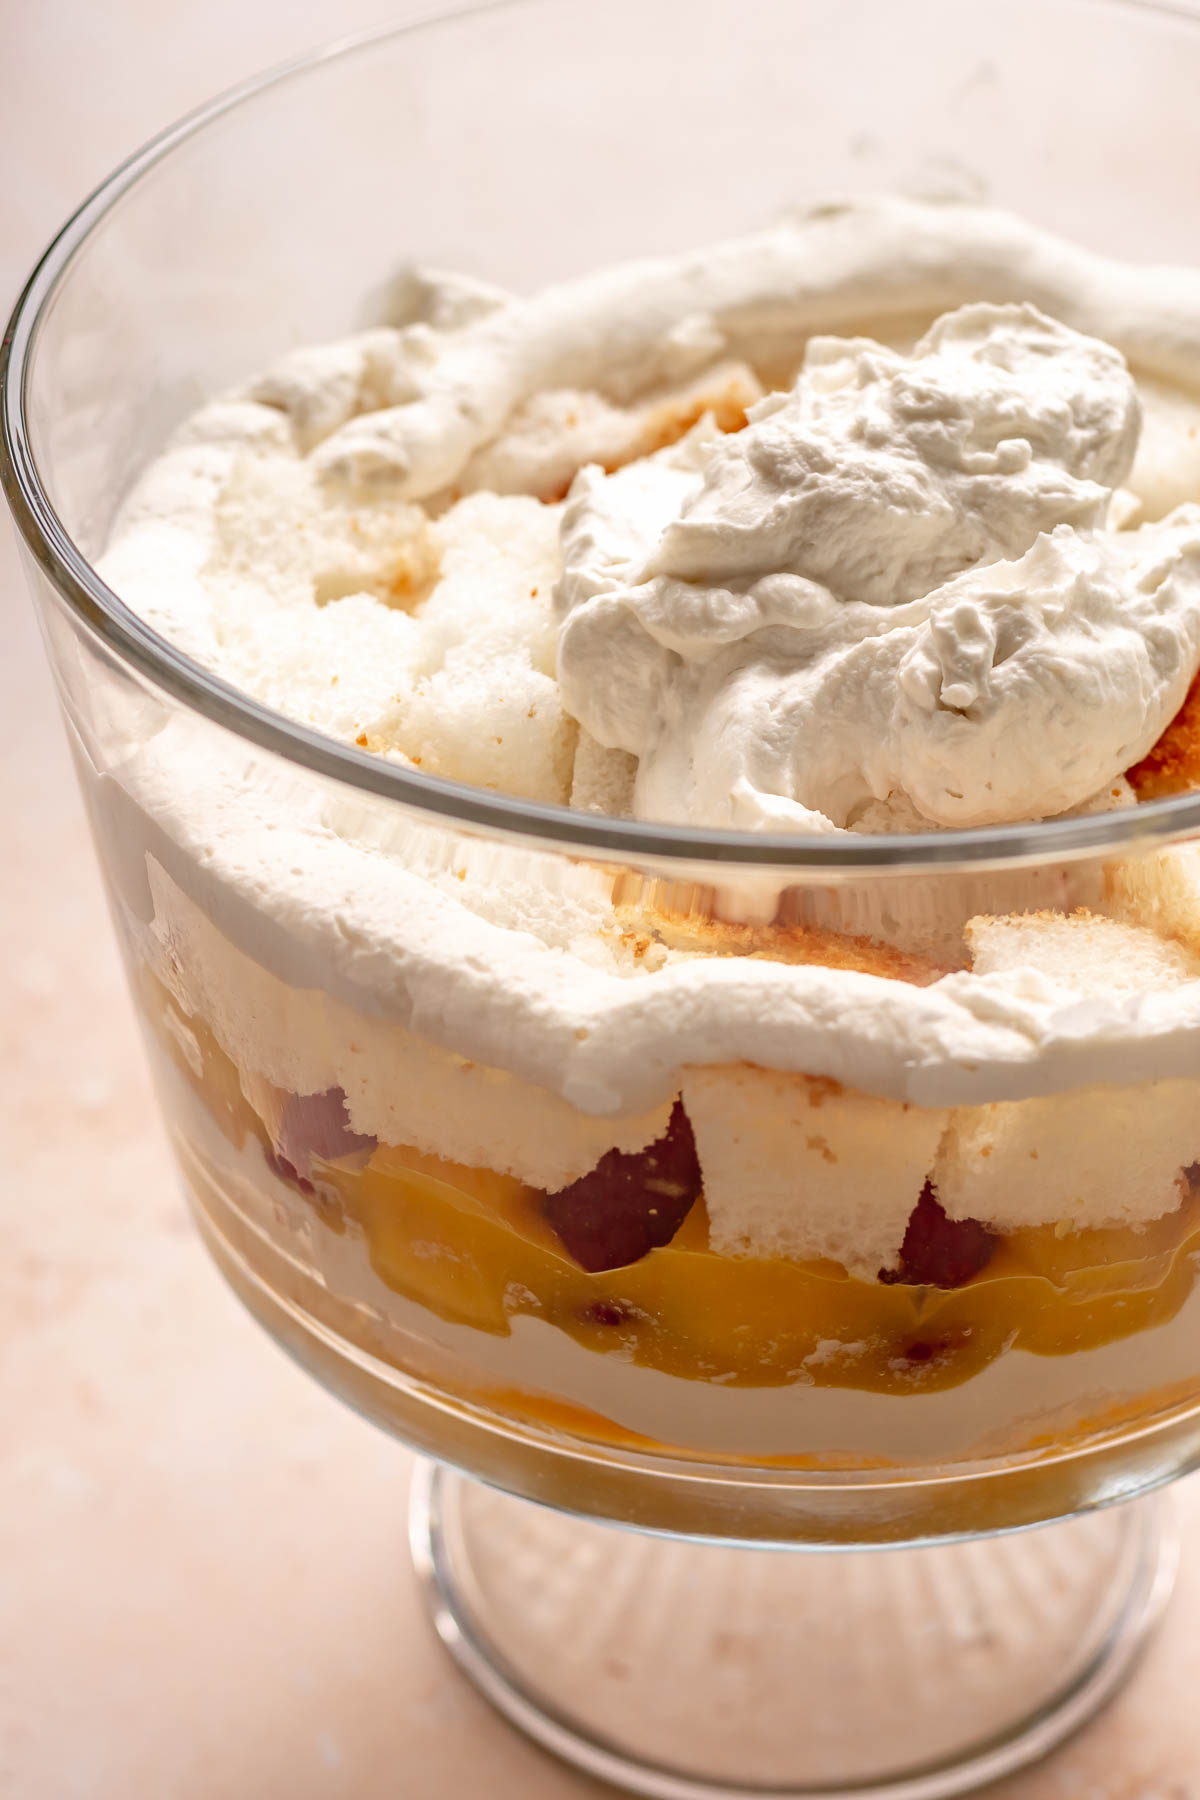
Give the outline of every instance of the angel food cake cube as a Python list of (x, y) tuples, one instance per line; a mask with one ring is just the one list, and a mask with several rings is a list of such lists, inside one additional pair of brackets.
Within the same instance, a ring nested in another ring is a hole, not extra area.
[(867, 1281), (897, 1264), (908, 1221), (930, 1170), (949, 1114), (943, 1109), (926, 1109), (843, 1089), (836, 1082), (745, 1066), (689, 1069), (682, 1080), (683, 1101), (692, 1123), (703, 1174), (712, 1249), (724, 1255), (803, 1260), (830, 1259)]
[(1184, 1171), (1200, 1160), (1200, 1080), (1168, 1080), (1123, 1087), (1100, 1085), (1054, 1096), (955, 1110), (937, 1159), (932, 1179), (940, 1202), (951, 1219), (976, 1219), (999, 1231), (1014, 1231), (1045, 1224), (1076, 1229), (1142, 1225), (1178, 1208), (1186, 1194)]
[[(1000, 1231), (1048, 1224), (1075, 1229), (1144, 1224), (1178, 1208), (1186, 1192), (1183, 1172), (1200, 1159), (1200, 1079), (1147, 1080), (1131, 1086), (1100, 1084), (1024, 1100), (955, 1109), (942, 1142), (932, 1177), (939, 1200), (949, 1217), (977, 1219)], [(966, 934), (978, 976), (1000, 975), (1013, 970), (1032, 971), (1063, 987), (1065, 1005), (1073, 996), (1094, 1001), (1168, 992), (1200, 978), (1200, 960), (1183, 945), (1141, 927), (1091, 914), (1035, 914), (972, 920)]]
[(1108, 866), (1107, 881), (1109, 903), (1126, 918), (1176, 941), (1194, 955), (1200, 956), (1200, 845), (1184, 843), (1147, 856), (1120, 860)]

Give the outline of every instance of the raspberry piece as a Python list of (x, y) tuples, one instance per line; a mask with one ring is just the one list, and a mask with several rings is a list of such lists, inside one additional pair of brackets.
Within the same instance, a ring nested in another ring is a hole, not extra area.
[(910, 1217), (901, 1249), (899, 1269), (880, 1271), (878, 1279), (887, 1284), (901, 1283), (952, 1288), (962, 1285), (988, 1264), (1000, 1239), (977, 1219), (951, 1220), (938, 1201), (930, 1184), (926, 1182), (919, 1199)]
[(276, 1176), (298, 1187), (302, 1193), (311, 1196), (315, 1193), (314, 1183), (309, 1179), (301, 1175), (293, 1163), (270, 1149), (265, 1152), (266, 1164)]
[(278, 1171), (306, 1191), (311, 1191), (312, 1158), (330, 1161), (358, 1152), (372, 1153), (377, 1146), (376, 1137), (356, 1133), (350, 1128), (344, 1089), (335, 1087), (320, 1093), (304, 1095), (290, 1094), (285, 1102), (276, 1132), (274, 1163)]
[(960, 1328), (942, 1334), (936, 1338), (913, 1340), (906, 1344), (900, 1352), (900, 1360), (912, 1364), (925, 1364), (939, 1361), (964, 1348), (971, 1338), (971, 1329)]
[(701, 1174), (690, 1122), (681, 1102), (675, 1101), (666, 1133), (643, 1151), (632, 1153), (609, 1150), (594, 1169), (563, 1189), (543, 1197), (543, 1214), (571, 1256), (590, 1273), (634, 1263), (654, 1248), (670, 1242), (701, 1192)]
[(632, 1312), (620, 1302), (608, 1299), (597, 1299), (587, 1304), (583, 1309), (582, 1315), (585, 1321), (608, 1328), (615, 1328), (630, 1322), (633, 1316)]

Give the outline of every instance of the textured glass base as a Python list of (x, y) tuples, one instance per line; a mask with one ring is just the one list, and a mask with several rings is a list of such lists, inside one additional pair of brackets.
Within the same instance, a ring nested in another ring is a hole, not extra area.
[(1024, 1533), (925, 1548), (851, 1552), (798, 1552), (654, 1537), (553, 1512), (426, 1463), (415, 1473), (410, 1528), (412, 1551), (439, 1637), (491, 1703), (545, 1747), (600, 1778), (657, 1800), (941, 1800), (1023, 1767), (1059, 1744), (1111, 1696), (1127, 1676), (1172, 1589), (1177, 1554), (1160, 1499), (1152, 1499)]

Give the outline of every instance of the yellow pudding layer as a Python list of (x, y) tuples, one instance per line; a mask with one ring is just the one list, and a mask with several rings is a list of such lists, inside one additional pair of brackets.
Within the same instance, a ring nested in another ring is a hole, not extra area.
[(956, 1386), (1010, 1347), (1054, 1355), (1089, 1349), (1172, 1318), (1192, 1290), (1200, 1241), (1200, 1195), (1191, 1192), (1180, 1211), (1144, 1229), (1057, 1234), (1049, 1227), (1006, 1237), (985, 1271), (954, 1290), (852, 1280), (836, 1264), (731, 1258), (711, 1252), (703, 1203), (698, 1203), (670, 1244), (623, 1268), (591, 1274), (571, 1262), (538, 1212), (539, 1193), (489, 1171), (464, 1169), (400, 1148), (381, 1146), (363, 1169), (327, 1164), (313, 1173), (325, 1193), (319, 1214), (337, 1229), (351, 1219), (363, 1232), (373, 1269), (389, 1287), (449, 1320), (504, 1334), (514, 1316), (533, 1314), (560, 1328), (586, 1347), (685, 1378), (755, 1387), (800, 1382), (900, 1394)]

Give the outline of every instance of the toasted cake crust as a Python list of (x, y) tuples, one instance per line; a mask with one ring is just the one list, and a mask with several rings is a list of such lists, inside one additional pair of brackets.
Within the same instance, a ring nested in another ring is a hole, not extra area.
[(1193, 682), (1178, 713), (1147, 755), (1127, 771), (1127, 778), (1140, 800), (1152, 800), (1200, 788), (1200, 675)]
[(807, 964), (875, 975), (920, 986), (930, 985), (947, 973), (947, 968), (929, 959), (864, 936), (849, 935), (814, 925), (787, 922), (749, 923), (716, 917), (715, 896), (688, 911), (678, 911), (654, 898), (616, 909), (621, 926), (671, 950), (703, 956), (726, 956), (795, 964)]

